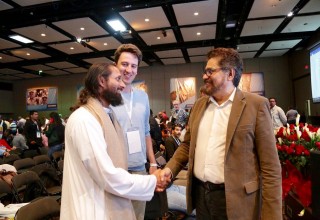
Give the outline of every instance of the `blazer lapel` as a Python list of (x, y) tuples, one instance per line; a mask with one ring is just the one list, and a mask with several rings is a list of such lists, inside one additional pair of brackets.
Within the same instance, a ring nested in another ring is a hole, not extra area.
[(200, 122), (204, 114), (204, 112), (210, 103), (209, 97), (199, 103), (199, 107), (197, 109), (193, 109), (194, 113), (193, 126), (194, 126), (193, 131), (193, 135), (195, 139), (193, 140), (196, 140), (196, 135), (197, 137)]
[(226, 158), (230, 145), (232, 139), (236, 128), (238, 124), (244, 108), (246, 104), (245, 97), (241, 90), (240, 91), (237, 87), (236, 93), (234, 98), (230, 115), (228, 124), (226, 140), (225, 157)]

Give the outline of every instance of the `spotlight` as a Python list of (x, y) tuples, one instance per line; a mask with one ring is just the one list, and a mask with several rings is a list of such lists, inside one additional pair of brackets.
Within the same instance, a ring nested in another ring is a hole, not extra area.
[(167, 33), (166, 30), (162, 30), (162, 33), (163, 37), (167, 37)]

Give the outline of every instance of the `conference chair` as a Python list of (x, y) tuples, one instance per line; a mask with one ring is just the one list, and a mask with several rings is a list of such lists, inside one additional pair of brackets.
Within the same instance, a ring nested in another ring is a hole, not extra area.
[(50, 165), (52, 164), (50, 159), (48, 155), (40, 155), (33, 157), (33, 158), (35, 165), (46, 163), (50, 164)]
[(15, 198), (18, 203), (27, 202), (29, 202), (36, 198), (46, 195), (47, 196), (48, 194), (41, 181), (39, 177), (35, 172), (31, 171), (26, 171), (26, 172), (18, 174), (12, 178), (12, 182), (14, 195)]
[(35, 220), (54, 219), (59, 219), (60, 213), (60, 206), (57, 201), (53, 198), (49, 197), (42, 197), (20, 208), (17, 212), (14, 219), (17, 220)]
[[(6, 205), (12, 202), (12, 194), (13, 196), (12, 191), (10, 185), (6, 182), (4, 180), (0, 179), (0, 200), (2, 204)], [(8, 197), (10, 196), (11, 198)]]
[(36, 151), (38, 150), (31, 149), (27, 149), (29, 150), (25, 150), (23, 153), (23, 158), (34, 158), (32, 157), (36, 156), (40, 154)]
[(21, 159), (17, 154), (12, 154), (12, 155), (10, 154), (9, 156), (5, 157), (3, 157), (3, 159), (2, 163), (4, 164), (8, 164), (13, 165), (14, 161)]
[(18, 174), (21, 173), (28, 171), (29, 169), (35, 166), (34, 160), (30, 158), (23, 158), (25, 159), (21, 159), (14, 161), (13, 165), (16, 169)]

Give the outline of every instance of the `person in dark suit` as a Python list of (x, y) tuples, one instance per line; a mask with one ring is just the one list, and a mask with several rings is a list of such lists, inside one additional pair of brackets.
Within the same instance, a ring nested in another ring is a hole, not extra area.
[(29, 116), (30, 114), (30, 119), (27, 120), (24, 127), (24, 133), (29, 149), (36, 150), (40, 150), (38, 149), (42, 147), (41, 126), (41, 124), (39, 120), (38, 119), (38, 112), (36, 111), (30, 111)]
[(255, 94), (244, 92), (237, 88), (242, 74), (243, 64), (237, 51), (230, 48), (215, 48), (209, 52), (207, 56), (208, 60), (203, 75), (207, 96), (198, 99), (194, 105), (189, 120), (189, 128), (186, 133), (185, 140), (181, 144), (162, 172), (163, 185), (158, 187), (165, 187), (169, 178), (174, 178), (183, 167), (189, 162), (187, 185), (187, 204), (189, 214), (195, 207), (197, 219), (240, 220), (259, 220), (282, 219), (281, 167), (277, 153), (268, 99)]
[(172, 135), (167, 138), (165, 142), (166, 156), (166, 161), (168, 162), (173, 155), (176, 150), (179, 146), (180, 145), (180, 141), (179, 137), (181, 136), (182, 126), (183, 125), (178, 124), (174, 124), (172, 127)]

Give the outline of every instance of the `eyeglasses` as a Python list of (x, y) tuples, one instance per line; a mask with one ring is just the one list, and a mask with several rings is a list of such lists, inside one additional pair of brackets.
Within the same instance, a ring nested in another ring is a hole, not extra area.
[(228, 69), (223, 67), (221, 68), (214, 68), (216, 69), (212, 68), (208, 68), (204, 70), (203, 75), (205, 74), (205, 75), (209, 77), (213, 74), (222, 70), (226, 70)]

